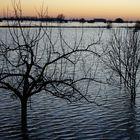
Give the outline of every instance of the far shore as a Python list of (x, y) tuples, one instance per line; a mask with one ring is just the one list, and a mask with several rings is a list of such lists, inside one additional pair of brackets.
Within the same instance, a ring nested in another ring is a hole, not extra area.
[(0, 25), (0, 28), (105, 28), (109, 29), (114, 28), (132, 28), (132, 29), (136, 27), (134, 26), (117, 26), (113, 27), (103, 26), (49, 26), (45, 25), (47, 26), (43, 26), (33, 25), (34, 26), (30, 25), (32, 26), (24, 25), (19, 26), (17, 25)]

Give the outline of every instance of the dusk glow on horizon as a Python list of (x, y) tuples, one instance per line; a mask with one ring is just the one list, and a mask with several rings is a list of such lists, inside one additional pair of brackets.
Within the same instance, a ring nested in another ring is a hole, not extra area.
[[(85, 19), (101, 18), (114, 19), (119, 17), (128, 20), (139, 20), (140, 18), (140, 0), (21, 0), (22, 9), (24, 17), (25, 16), (37, 16), (37, 11), (41, 11), (40, 10), (43, 3), (43, 8), (48, 8), (48, 15), (51, 16), (55, 17), (59, 14), (64, 14), (66, 18), (87, 18)], [(11, 0), (1, 0), (0, 9), (0, 16), (2, 16), (7, 13), (7, 10), (12, 16), (12, 4)]]

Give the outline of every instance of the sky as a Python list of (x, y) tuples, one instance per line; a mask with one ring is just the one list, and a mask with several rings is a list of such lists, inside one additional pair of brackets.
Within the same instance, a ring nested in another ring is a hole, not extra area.
[[(42, 7), (42, 4), (44, 9), (48, 9), (48, 15), (51, 16), (55, 17), (59, 14), (64, 14), (66, 18), (87, 18), (85, 19), (101, 18), (114, 19), (119, 17), (127, 20), (140, 20), (140, 0), (21, 0), (22, 10), (24, 16), (35, 16), (37, 15), (37, 11), (41, 11)], [(0, 0), (0, 16), (1, 16), (8, 12), (9, 15), (12, 15), (13, 9), (12, 11), (12, 6), (11, 1), (13, 0)]]

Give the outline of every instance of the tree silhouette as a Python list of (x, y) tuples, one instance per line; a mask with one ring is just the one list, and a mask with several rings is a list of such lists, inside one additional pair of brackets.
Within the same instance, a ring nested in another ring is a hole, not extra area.
[(121, 29), (119, 30), (120, 29), (113, 31), (112, 35), (108, 44), (106, 45), (108, 46), (103, 46), (104, 57), (102, 59), (108, 72), (110, 73), (110, 77), (108, 79), (108, 83), (112, 85), (113, 85), (113, 82), (115, 86), (124, 87), (123, 89), (125, 89), (129, 95), (131, 100), (131, 103), (134, 104), (135, 102), (136, 95), (137, 91), (137, 88), (139, 84), (139, 80), (140, 60), (140, 41), (139, 36), (140, 38), (140, 33), (133, 30), (126, 29), (124, 30)]
[(116, 18), (115, 21), (117, 23), (123, 23), (124, 22), (122, 18)]
[[(7, 34), (1, 38), (0, 43), (0, 61), (1, 65), (0, 70), (0, 88), (10, 92), (20, 100), (21, 104), (21, 118), (22, 128), (25, 132), (27, 125), (27, 103), (31, 96), (37, 93), (41, 93), (43, 91), (59, 98), (65, 99), (71, 102), (75, 102), (79, 100), (84, 100), (89, 101), (87, 95), (90, 82), (95, 80), (92, 75), (92, 71), (91, 66), (88, 61), (90, 60), (92, 64), (94, 61), (94, 56), (97, 55), (93, 50), (93, 46), (99, 42), (92, 42), (91, 44), (85, 45), (82, 43), (83, 35), (83, 31), (79, 40), (80, 41), (75, 41), (74, 46), (69, 44), (64, 38), (61, 28), (58, 29), (58, 32), (55, 33), (55, 38), (52, 29), (44, 28), (40, 22), (40, 27), (36, 28), (30, 28), (32, 27), (24, 28), (22, 26), (23, 23), (19, 20), (15, 21), (16, 29), (9, 26), (6, 30)], [(20, 9), (18, 4), (14, 7), (16, 19), (20, 18), (17, 11)], [(89, 66), (84, 69), (84, 67), (87, 61)]]

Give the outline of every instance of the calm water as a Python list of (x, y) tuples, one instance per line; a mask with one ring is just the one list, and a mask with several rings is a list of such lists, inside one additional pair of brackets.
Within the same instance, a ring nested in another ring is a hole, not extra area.
[[(102, 92), (97, 99), (97, 103), (105, 103), (101, 107), (94, 104), (88, 103), (69, 103), (61, 99), (58, 99), (47, 94), (43, 92), (33, 96), (32, 97), (28, 104), (28, 139), (35, 140), (42, 140), (40, 139), (49, 140), (106, 140), (110, 139), (117, 140), (140, 140), (140, 104), (139, 100), (140, 98), (138, 94), (135, 106), (131, 106), (127, 95), (115, 88), (111, 87), (106, 87), (106, 93)], [(0, 140), (19, 140), (23, 139), (22, 133), (20, 129), (20, 102), (12, 97), (10, 93), (5, 92), (1, 90), (0, 93), (1, 97), (0, 98)], [(85, 33), (87, 33), (85, 41), (89, 41), (91, 39), (88, 35), (94, 35), (98, 30), (94, 30), (86, 29)], [(92, 90), (91, 88), (91, 93), (96, 94), (97, 91), (96, 88), (97, 85), (93, 85)], [(109, 31), (107, 30), (103, 40), (106, 39), (107, 41), (107, 36)], [(72, 41), (69, 39), (70, 43)], [(68, 30), (71, 32), (71, 29)], [(76, 30), (73, 31), (77, 32)]]

